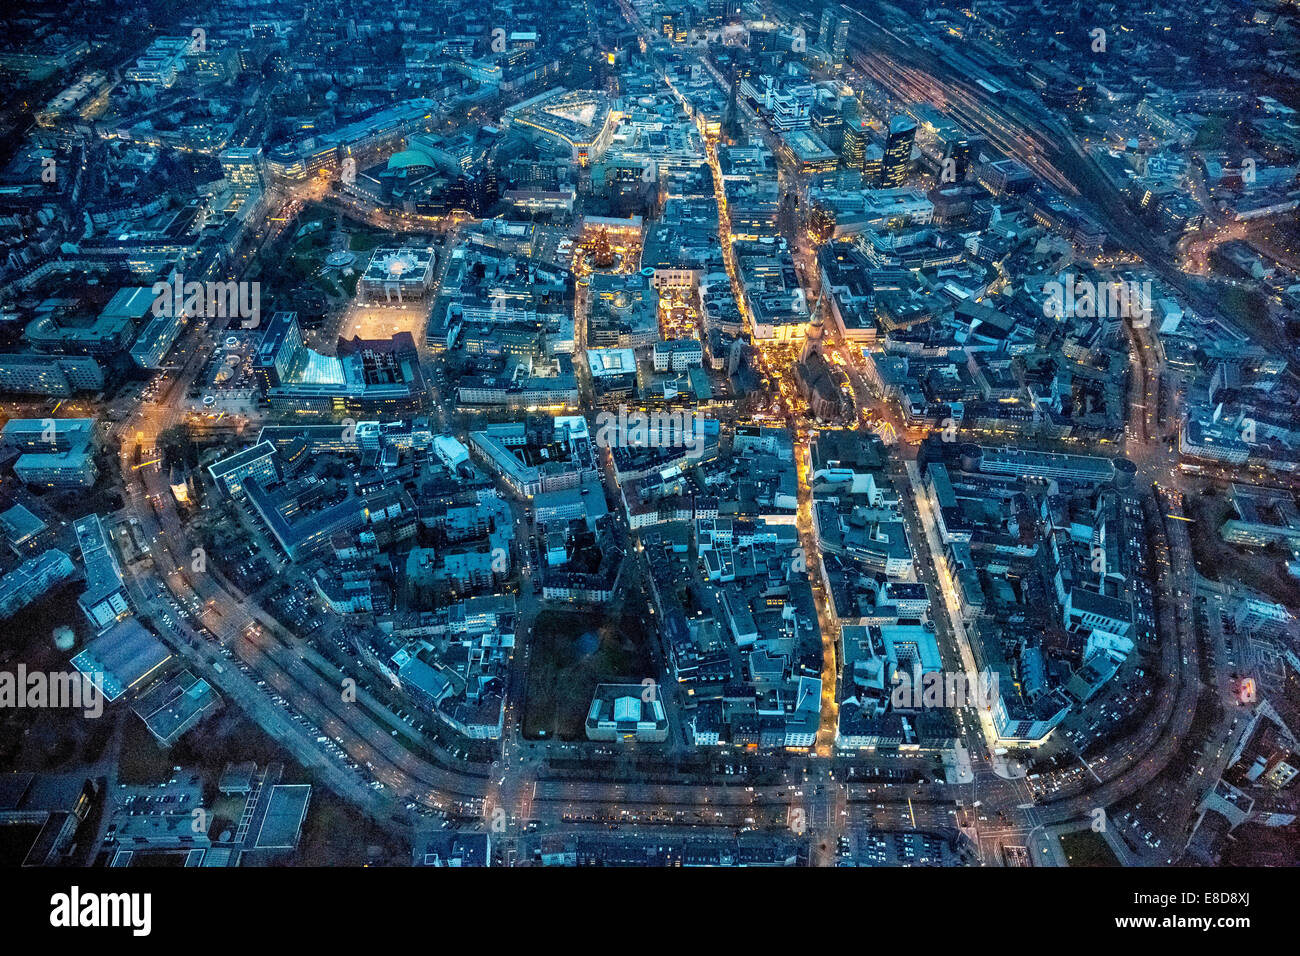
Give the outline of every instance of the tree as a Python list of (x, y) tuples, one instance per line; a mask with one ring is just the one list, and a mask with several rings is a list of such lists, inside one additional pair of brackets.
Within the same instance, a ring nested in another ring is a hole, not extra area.
[(182, 424), (171, 426), (158, 434), (157, 446), (162, 456), (164, 465), (168, 467), (177, 464), (186, 467), (191, 459), (197, 460), (197, 449), (190, 435), (188, 427)]
[(614, 265), (615, 257), (606, 227), (602, 228), (594, 239), (591, 252), (593, 263), (597, 268), (608, 268)]

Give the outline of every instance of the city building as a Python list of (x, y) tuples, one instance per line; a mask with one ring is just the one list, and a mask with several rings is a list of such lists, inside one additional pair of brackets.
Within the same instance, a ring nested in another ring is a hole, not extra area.
[(903, 186), (909, 173), (917, 126), (911, 119), (905, 116), (896, 116), (890, 121), (888, 137), (884, 147), (884, 155), (881, 176), (881, 186), (886, 189), (893, 189)]
[(585, 722), (586, 734), (589, 740), (614, 741), (662, 742), (668, 738), (669, 721), (656, 684), (651, 682), (647, 684), (602, 684), (597, 687)]
[(31, 353), (0, 355), (0, 392), (39, 395), (62, 398), (81, 392), (96, 392), (104, 387), (104, 374), (99, 362), (92, 356), (50, 355)]
[(106, 532), (98, 515), (93, 513), (75, 521), (74, 528), (84, 568), (86, 588), (78, 598), (79, 606), (95, 628), (102, 632), (125, 620), (133, 611), (113, 544)]
[(29, 558), (13, 570), (0, 577), (0, 619), (7, 618), (39, 598), (75, 573), (75, 567), (67, 554), (56, 549), (50, 549), (37, 556)]
[(54, 488), (88, 488), (94, 485), (98, 474), (95, 458), (95, 421), (91, 419), (11, 419), (0, 433), (0, 444), (21, 452), (13, 467), (15, 475), (26, 484)]

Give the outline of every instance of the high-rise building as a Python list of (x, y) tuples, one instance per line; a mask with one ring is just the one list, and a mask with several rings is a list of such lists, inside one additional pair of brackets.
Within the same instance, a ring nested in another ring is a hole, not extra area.
[(829, 54), (832, 67), (838, 68), (845, 64), (849, 26), (849, 20), (840, 4), (831, 4), (825, 10), (822, 15), (819, 37), (820, 45)]
[(830, 36), (835, 15), (836, 8), (836, 4), (828, 4), (822, 13), (818, 38), (819, 42), (824, 46), (828, 46), (828, 40)]
[(811, 115), (811, 129), (818, 139), (831, 150), (839, 153), (843, 144), (843, 117), (837, 102), (820, 101), (814, 105)]
[(865, 150), (867, 146), (868, 140), (864, 122), (857, 113), (846, 117), (843, 122), (841, 158), (844, 166), (849, 169), (861, 170), (863, 166)]
[(884, 160), (881, 179), (881, 188), (897, 188), (904, 185), (910, 165), (913, 146), (917, 129), (916, 125), (909, 117), (899, 115), (891, 120), (888, 137), (884, 150)]
[(130, 350), (131, 357), (141, 368), (150, 369), (160, 368), (166, 356), (179, 335), (186, 320), (186, 313), (181, 309), (173, 309), (152, 317), (139, 334)]
[(304, 345), (296, 312), (277, 311), (272, 316), (259, 345), (255, 360), (255, 370), (265, 389), (273, 388), (288, 380), (302, 359)]
[(680, 42), (684, 40), (691, 24), (689, 11), (682, 9), (662, 11), (660, 18), (661, 33), (668, 39)]
[(865, 148), (862, 166), (864, 184), (869, 188), (878, 188), (883, 172), (884, 152), (880, 146), (870, 142)]
[[(971, 151), (971, 143), (964, 138), (948, 141), (945, 145), (943, 166), (950, 169), (953, 177), (950, 181), (959, 183), (965, 180), (969, 168)], [(948, 159), (952, 161), (951, 166), (947, 163)], [(941, 178), (944, 172), (941, 168)]]

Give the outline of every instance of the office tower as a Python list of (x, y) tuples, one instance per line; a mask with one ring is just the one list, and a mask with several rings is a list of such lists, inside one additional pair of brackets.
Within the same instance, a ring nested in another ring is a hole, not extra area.
[(884, 151), (884, 160), (881, 181), (882, 188), (897, 188), (904, 185), (908, 172), (917, 126), (910, 118), (900, 115), (891, 120), (888, 137)]
[(820, 45), (829, 54), (831, 65), (836, 68), (843, 66), (845, 62), (849, 25), (849, 19), (844, 14), (840, 4), (832, 4), (823, 12), (819, 36)]
[(884, 152), (878, 144), (868, 143), (865, 148), (863, 157), (862, 168), (864, 185), (870, 188), (877, 188), (880, 184), (883, 172)]
[(263, 184), (262, 169), (262, 151), (260, 147), (254, 148), (233, 147), (222, 151), (218, 156), (224, 177), (234, 186), (241, 189), (261, 188)]
[(665, 37), (674, 42), (684, 42), (692, 26), (692, 18), (690, 9), (669, 9), (661, 13), (661, 31)]
[(705, 14), (700, 24), (707, 28), (719, 28), (728, 18), (730, 8), (734, 5), (727, 0), (707, 0), (705, 7)]
[(814, 105), (811, 115), (811, 127), (815, 135), (832, 151), (838, 152), (842, 149), (844, 121), (838, 102), (832, 101), (820, 101)]
[(961, 182), (965, 180), (969, 168), (971, 148), (969, 141), (964, 138), (948, 141), (945, 145), (944, 155), (945, 165), (947, 160), (952, 160), (953, 182)]
[(843, 125), (843, 141), (841, 153), (842, 164), (847, 168), (859, 170), (863, 168), (864, 157), (867, 144), (867, 135), (864, 122), (858, 114), (855, 113), (845, 118)]

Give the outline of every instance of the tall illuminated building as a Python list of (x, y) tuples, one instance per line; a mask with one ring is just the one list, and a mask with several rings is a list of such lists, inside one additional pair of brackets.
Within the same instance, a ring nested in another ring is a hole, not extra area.
[(883, 170), (884, 152), (878, 144), (868, 143), (865, 148), (862, 166), (863, 180), (867, 188), (875, 188), (879, 186)]
[(734, 0), (707, 0), (705, 7), (705, 14), (701, 25), (711, 28), (716, 28), (731, 20), (738, 19), (740, 4)]
[(263, 184), (262, 165), (263, 155), (260, 147), (253, 148), (231, 147), (219, 153), (219, 160), (224, 177), (235, 187), (241, 189), (261, 188)]
[(840, 4), (830, 4), (822, 14), (819, 36), (821, 46), (829, 54), (832, 67), (837, 68), (844, 66), (850, 20), (844, 15)]
[(810, 119), (812, 132), (830, 149), (839, 153), (843, 144), (843, 116), (837, 102), (829, 101), (819, 101), (814, 105)]
[(845, 117), (843, 125), (843, 134), (841, 157), (843, 165), (849, 169), (861, 170), (863, 166), (865, 151), (868, 141), (864, 121), (857, 112)]
[(970, 167), (971, 144), (967, 139), (962, 138), (945, 143), (944, 160), (952, 160), (952, 172), (954, 177), (953, 182), (963, 182)]
[(915, 123), (910, 118), (900, 115), (891, 120), (888, 137), (885, 145), (881, 184), (881, 188), (897, 188), (904, 185), (910, 164), (912, 151), (917, 128)]

